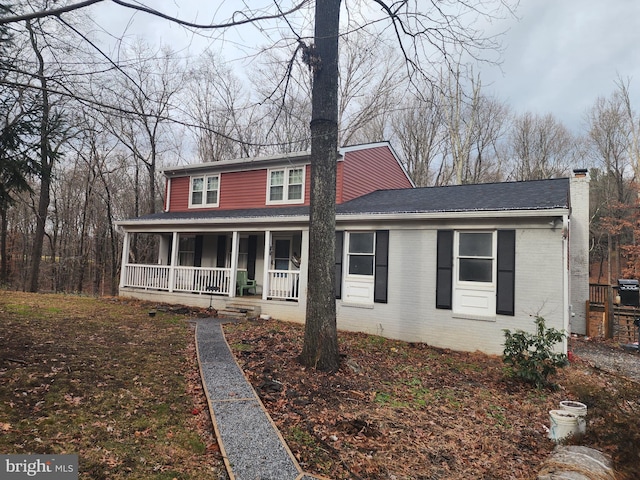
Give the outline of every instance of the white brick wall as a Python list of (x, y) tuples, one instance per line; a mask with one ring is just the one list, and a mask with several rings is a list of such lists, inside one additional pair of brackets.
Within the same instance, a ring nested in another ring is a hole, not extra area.
[(569, 234), (569, 253), (570, 275), (569, 279), (570, 291), (570, 303), (572, 310), (572, 316), (570, 320), (570, 329), (572, 333), (586, 334), (586, 303), (589, 298), (589, 181), (588, 174), (583, 176), (574, 176), (571, 180), (570, 188), (571, 194), (571, 212)]
[[(438, 347), (470, 351), (478, 350), (492, 354), (502, 354), (504, 337), (503, 329), (534, 331), (534, 319), (537, 314), (543, 316), (548, 327), (563, 328), (565, 309), (563, 305), (563, 241), (561, 228), (553, 230), (548, 225), (549, 219), (542, 219), (536, 224), (516, 226), (516, 263), (515, 316), (498, 315), (488, 318), (456, 316), (451, 310), (435, 309), (436, 247), (437, 227), (420, 230), (390, 230), (389, 282), (389, 304), (374, 304), (373, 308), (354, 307), (338, 301), (338, 327), (345, 330), (358, 331), (409, 341), (426, 343)], [(501, 224), (492, 228), (514, 228), (513, 224)]]

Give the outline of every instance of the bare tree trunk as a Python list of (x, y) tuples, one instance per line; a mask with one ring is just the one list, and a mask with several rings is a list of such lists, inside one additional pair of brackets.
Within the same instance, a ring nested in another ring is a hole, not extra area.
[(7, 234), (8, 224), (7, 213), (7, 209), (3, 208), (0, 208), (0, 285), (8, 283), (9, 275), (7, 252)]
[(308, 47), (308, 63), (313, 72), (311, 135), (311, 181), (308, 289), (304, 344), (300, 359), (303, 365), (325, 371), (336, 371), (339, 367), (340, 360), (338, 348), (334, 283), (335, 279), (335, 211), (336, 165), (338, 150), (338, 43), (340, 0), (326, 0), (315, 4), (315, 46)]
[(29, 20), (27, 26), (30, 35), (31, 45), (38, 61), (38, 68), (37, 77), (41, 86), (42, 104), (42, 115), (40, 125), (40, 140), (39, 151), (41, 166), (39, 199), (36, 214), (36, 228), (31, 255), (31, 264), (28, 289), (31, 292), (37, 292), (39, 287), (39, 277), (45, 231), (45, 227), (50, 200), (50, 193), (52, 162), (49, 146), (50, 114), (50, 109), (47, 80), (44, 71), (44, 60), (38, 48), (37, 41)]

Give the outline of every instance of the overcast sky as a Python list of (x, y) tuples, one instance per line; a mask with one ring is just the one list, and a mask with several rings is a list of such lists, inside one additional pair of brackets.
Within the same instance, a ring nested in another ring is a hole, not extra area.
[[(501, 69), (488, 65), (482, 65), (474, 71), (480, 71), (485, 89), (510, 105), (515, 112), (551, 113), (573, 130), (579, 130), (584, 114), (599, 96), (609, 96), (614, 90), (618, 75), (624, 79), (631, 78), (631, 91), (636, 109), (640, 111), (640, 0), (521, 0), (516, 16), (495, 26), (501, 30), (509, 29), (503, 41), (505, 49)], [(133, 13), (109, 2), (92, 8), (92, 12), (98, 23), (120, 36), (128, 22), (133, 23), (127, 31), (131, 34), (144, 34), (152, 44), (163, 40), (175, 47), (191, 45), (191, 54), (210, 43), (193, 36), (180, 27), (142, 13)], [(181, 18), (206, 22), (211, 21), (216, 13), (210, 5), (222, 3), (205, 0), (176, 0), (167, 3), (148, 0), (144, 4), (152, 6), (163, 5), (163, 12), (178, 13)], [(253, 29), (247, 29), (240, 37), (226, 36), (227, 45), (222, 46), (220, 39), (213, 42), (214, 49), (229, 52), (240, 44), (256, 47)], [(229, 4), (238, 9), (238, 0)], [(252, 0), (251, 5), (255, 5), (258, 0)]]
[(569, 127), (575, 129), (580, 127), (585, 111), (591, 107), (599, 96), (609, 96), (615, 89), (617, 75), (624, 79), (631, 78), (631, 90), (636, 110), (640, 110), (640, 0), (522, 0), (518, 13), (520, 20), (510, 21), (511, 27), (505, 38), (503, 73), (490, 69), (482, 70), (484, 84), (493, 80), (492, 91), (518, 111), (529, 111), (543, 114), (552, 113)]

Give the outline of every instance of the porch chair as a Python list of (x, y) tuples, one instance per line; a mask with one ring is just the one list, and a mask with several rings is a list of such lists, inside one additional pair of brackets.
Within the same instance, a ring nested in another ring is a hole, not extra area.
[(237, 289), (239, 296), (244, 296), (244, 291), (248, 291), (252, 289), (254, 294), (256, 293), (256, 288), (257, 284), (255, 279), (253, 280), (248, 279), (248, 271), (237, 271)]

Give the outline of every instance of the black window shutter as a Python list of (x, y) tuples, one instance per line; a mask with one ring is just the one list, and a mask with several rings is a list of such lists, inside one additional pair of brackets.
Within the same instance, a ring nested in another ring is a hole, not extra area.
[(436, 291), (436, 308), (441, 309), (452, 309), (453, 268), (453, 230), (439, 230), (437, 233), (437, 268)]
[(194, 267), (201, 267), (202, 263), (203, 243), (203, 235), (195, 235), (194, 258)]
[(344, 231), (336, 231), (335, 246), (335, 283), (334, 287), (335, 291), (335, 299), (341, 299), (342, 274), (343, 245)]
[(389, 230), (377, 230), (376, 235), (375, 264), (374, 280), (375, 278), (374, 291), (374, 302), (379, 303), (387, 303), (388, 288), (388, 256), (389, 234)]
[(249, 235), (248, 240), (248, 258), (247, 263), (248, 279), (255, 279), (255, 275), (257, 252), (257, 235)]
[(219, 268), (224, 268), (226, 265), (226, 242), (227, 238), (226, 235), (218, 235), (217, 240), (217, 255), (216, 266)]
[(496, 313), (506, 315), (514, 316), (515, 268), (515, 230), (498, 230), (497, 260), (497, 288)]

